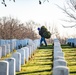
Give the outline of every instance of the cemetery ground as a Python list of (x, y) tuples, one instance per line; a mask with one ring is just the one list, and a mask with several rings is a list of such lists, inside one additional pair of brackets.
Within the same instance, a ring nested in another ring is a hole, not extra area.
[(52, 61), (53, 57), (52, 59), (52, 52), (53, 50), (52, 45), (48, 45), (47, 47), (43, 46), (38, 48), (34, 54), (34, 56), (24, 65), (22, 65), (21, 70), (21, 72), (17, 72), (16, 75), (52, 75), (52, 67), (53, 61), (52, 63), (53, 59)]
[[(21, 66), (21, 71), (20, 72), (16, 72), (16, 75), (52, 75), (53, 60), (53, 49), (52, 45), (48, 45), (47, 47), (43, 46), (38, 48), (35, 52), (31, 59), (24, 65)], [(61, 45), (62, 49), (65, 54), (65, 59), (67, 62), (67, 66), (69, 69), (70, 75), (76, 75), (76, 48), (72, 48), (71, 46), (65, 45)], [(12, 53), (8, 54), (5, 56), (1, 58), (4, 59), (10, 57)]]
[(67, 67), (68, 67), (70, 71), (70, 75), (76, 75), (76, 48), (73, 48), (67, 45), (62, 45), (62, 49), (65, 54), (65, 59), (67, 62)]

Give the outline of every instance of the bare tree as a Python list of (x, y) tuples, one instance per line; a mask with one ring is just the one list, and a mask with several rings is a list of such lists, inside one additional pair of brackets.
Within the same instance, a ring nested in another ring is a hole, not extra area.
[(26, 37), (33, 39), (37, 38), (37, 33), (34, 31), (36, 31), (39, 24), (35, 23), (35, 22), (31, 20), (27, 22), (26, 23), (26, 27), (28, 31), (27, 32), (28, 36)]
[(51, 34), (57, 37), (59, 36), (59, 33), (58, 28), (53, 22), (53, 24), (50, 28)]
[(37, 33), (36, 35), (34, 28), (35, 30), (35, 25), (36, 23), (32, 21), (32, 24), (30, 20), (26, 25), (22, 23), (20, 23), (20, 21), (16, 19), (9, 17), (4, 17), (0, 19), (0, 39), (14, 39), (12, 38), (19, 39), (29, 38), (33, 39), (37, 38)]
[[(7, 6), (6, 1), (7, 0), (2, 0), (1, 4), (2, 3), (5, 7)], [(39, 3), (40, 5), (46, 1), (49, 2), (49, 0), (39, 0)], [(16, 0), (12, 0), (14, 3), (15, 1)], [(11, 0), (8, 0), (10, 1), (11, 1)]]
[(41, 4), (45, 2), (45, 1), (49, 2), (49, 0), (39, 0), (39, 4)]
[(76, 0), (70, 0), (71, 3), (76, 10)]
[[(57, 6), (62, 10), (64, 14), (67, 14), (65, 15), (69, 18), (65, 20), (62, 21), (69, 22), (71, 24), (72, 22), (72, 25), (70, 26), (61, 25), (65, 28), (69, 28), (76, 27), (76, 10), (74, 9), (76, 9), (74, 5), (73, 7), (73, 2), (72, 1), (74, 0), (69, 0), (71, 1), (66, 1), (66, 3), (63, 8), (58, 5)], [(75, 2), (76, 2), (76, 1), (75, 0)]]
[[(7, 0), (2, 0), (1, 4), (2, 3), (5, 7), (7, 6), (6, 1)], [(15, 2), (15, 0), (12, 1)], [(10, 1), (12, 0), (8, 0)]]
[(13, 35), (17, 29), (18, 27), (17, 28), (18, 22), (18, 21), (10, 17), (3, 17), (0, 21), (1, 34), (1, 36), (3, 39), (7, 39), (7, 38), (9, 39), (12, 38), (10, 39), (14, 38), (14, 35)]

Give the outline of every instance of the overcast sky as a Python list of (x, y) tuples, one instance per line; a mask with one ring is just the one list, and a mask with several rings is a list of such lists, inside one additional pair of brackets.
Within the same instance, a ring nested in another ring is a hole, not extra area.
[(64, 0), (49, 0), (49, 2), (47, 2), (47, 0), (43, 3), (44, 0), (41, 0), (42, 4), (40, 6), (39, 4), (39, 0), (16, 0), (15, 4), (13, 1), (14, 0), (8, 1), (10, 0), (6, 0), (7, 7), (4, 7), (4, 5), (0, 4), (0, 17), (3, 16), (10, 16), (15, 17), (19, 19), (23, 22), (28, 20), (32, 20), (31, 19), (36, 21), (43, 22), (50, 22), (52, 20), (56, 20), (60, 18), (62, 17), (60, 16), (64, 17), (63, 16), (60, 10), (55, 4), (57, 4), (61, 6), (62, 4), (63, 6)]
[(58, 25), (56, 26), (60, 29), (61, 33), (61, 35), (64, 31), (65, 30), (66, 33), (66, 30), (68, 30), (68, 29), (64, 29), (62, 26), (63, 25), (60, 25), (64, 23), (60, 20), (62, 19), (65, 19), (66, 18), (61, 9), (58, 8), (55, 4), (59, 5), (59, 6), (63, 7), (63, 6), (65, 2), (65, 0), (49, 0), (49, 2), (47, 2), (47, 0), (43, 3), (44, 0), (41, 0), (42, 4), (40, 6), (39, 4), (39, 0), (16, 0), (16, 2), (13, 2), (13, 0), (9, 1), (10, 0), (6, 0), (7, 7), (3, 6), (5, 5), (0, 4), (0, 17), (6, 16), (10, 16), (18, 19), (22, 22), (26, 22), (27, 21), (32, 20), (39, 23), (44, 24), (45, 23), (49, 24), (53, 24)]

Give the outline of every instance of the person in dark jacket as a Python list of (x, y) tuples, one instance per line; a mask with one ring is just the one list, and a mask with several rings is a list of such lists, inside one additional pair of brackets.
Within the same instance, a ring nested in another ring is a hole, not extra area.
[(44, 32), (45, 31), (40, 28), (38, 28), (39, 33), (40, 37), (41, 35), (40, 44), (41, 47), (43, 41), (44, 42), (46, 47), (47, 45), (47, 43), (43, 34)]

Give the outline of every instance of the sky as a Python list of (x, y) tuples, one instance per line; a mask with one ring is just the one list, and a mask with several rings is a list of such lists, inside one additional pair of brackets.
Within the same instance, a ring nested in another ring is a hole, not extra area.
[(43, 2), (41, 3), (43, 4), (39, 5), (39, 0), (16, 0), (15, 4), (13, 1), (11, 1), (7, 0), (6, 5), (7, 3), (7, 7), (4, 7), (4, 5), (0, 4), (0, 10), (1, 8), (0, 12), (0, 16), (11, 16), (19, 18), (22, 22), (29, 20), (31, 20), (31, 19), (36, 21), (43, 22), (47, 22), (48, 20), (48, 22), (52, 20), (58, 19), (61, 15), (59, 15), (60, 13), (56, 5), (54, 4), (59, 4), (60, 6), (64, 3), (62, 1), (64, 0), (49, 0), (49, 2), (47, 2), (47, 0), (43, 3), (44, 0), (40, 0)]
[(7, 16), (8, 17), (9, 16), (19, 19), (22, 23), (23, 21), (23, 23), (28, 21), (31, 20), (32, 20), (43, 25), (43, 24), (47, 23), (46, 24), (51, 27), (51, 25), (56, 25), (57, 28), (58, 26), (59, 31), (62, 36), (64, 36), (68, 34), (70, 35), (73, 34), (75, 29), (69, 28), (64, 28), (63, 29), (62, 24), (64, 25), (66, 24), (62, 21), (60, 20), (62, 19), (66, 19), (66, 17), (61, 9), (59, 9), (56, 5), (56, 4), (60, 6), (60, 7), (64, 7), (63, 6), (66, 0), (49, 0), (49, 3), (47, 0), (43, 3), (44, 0), (41, 0), (42, 4), (40, 6), (39, 1), (40, 0), (16, 0), (16, 2), (13, 2), (13, 0), (9, 1), (10, 0), (6, 0), (7, 7), (3, 6), (5, 5), (0, 4), (0, 17)]

